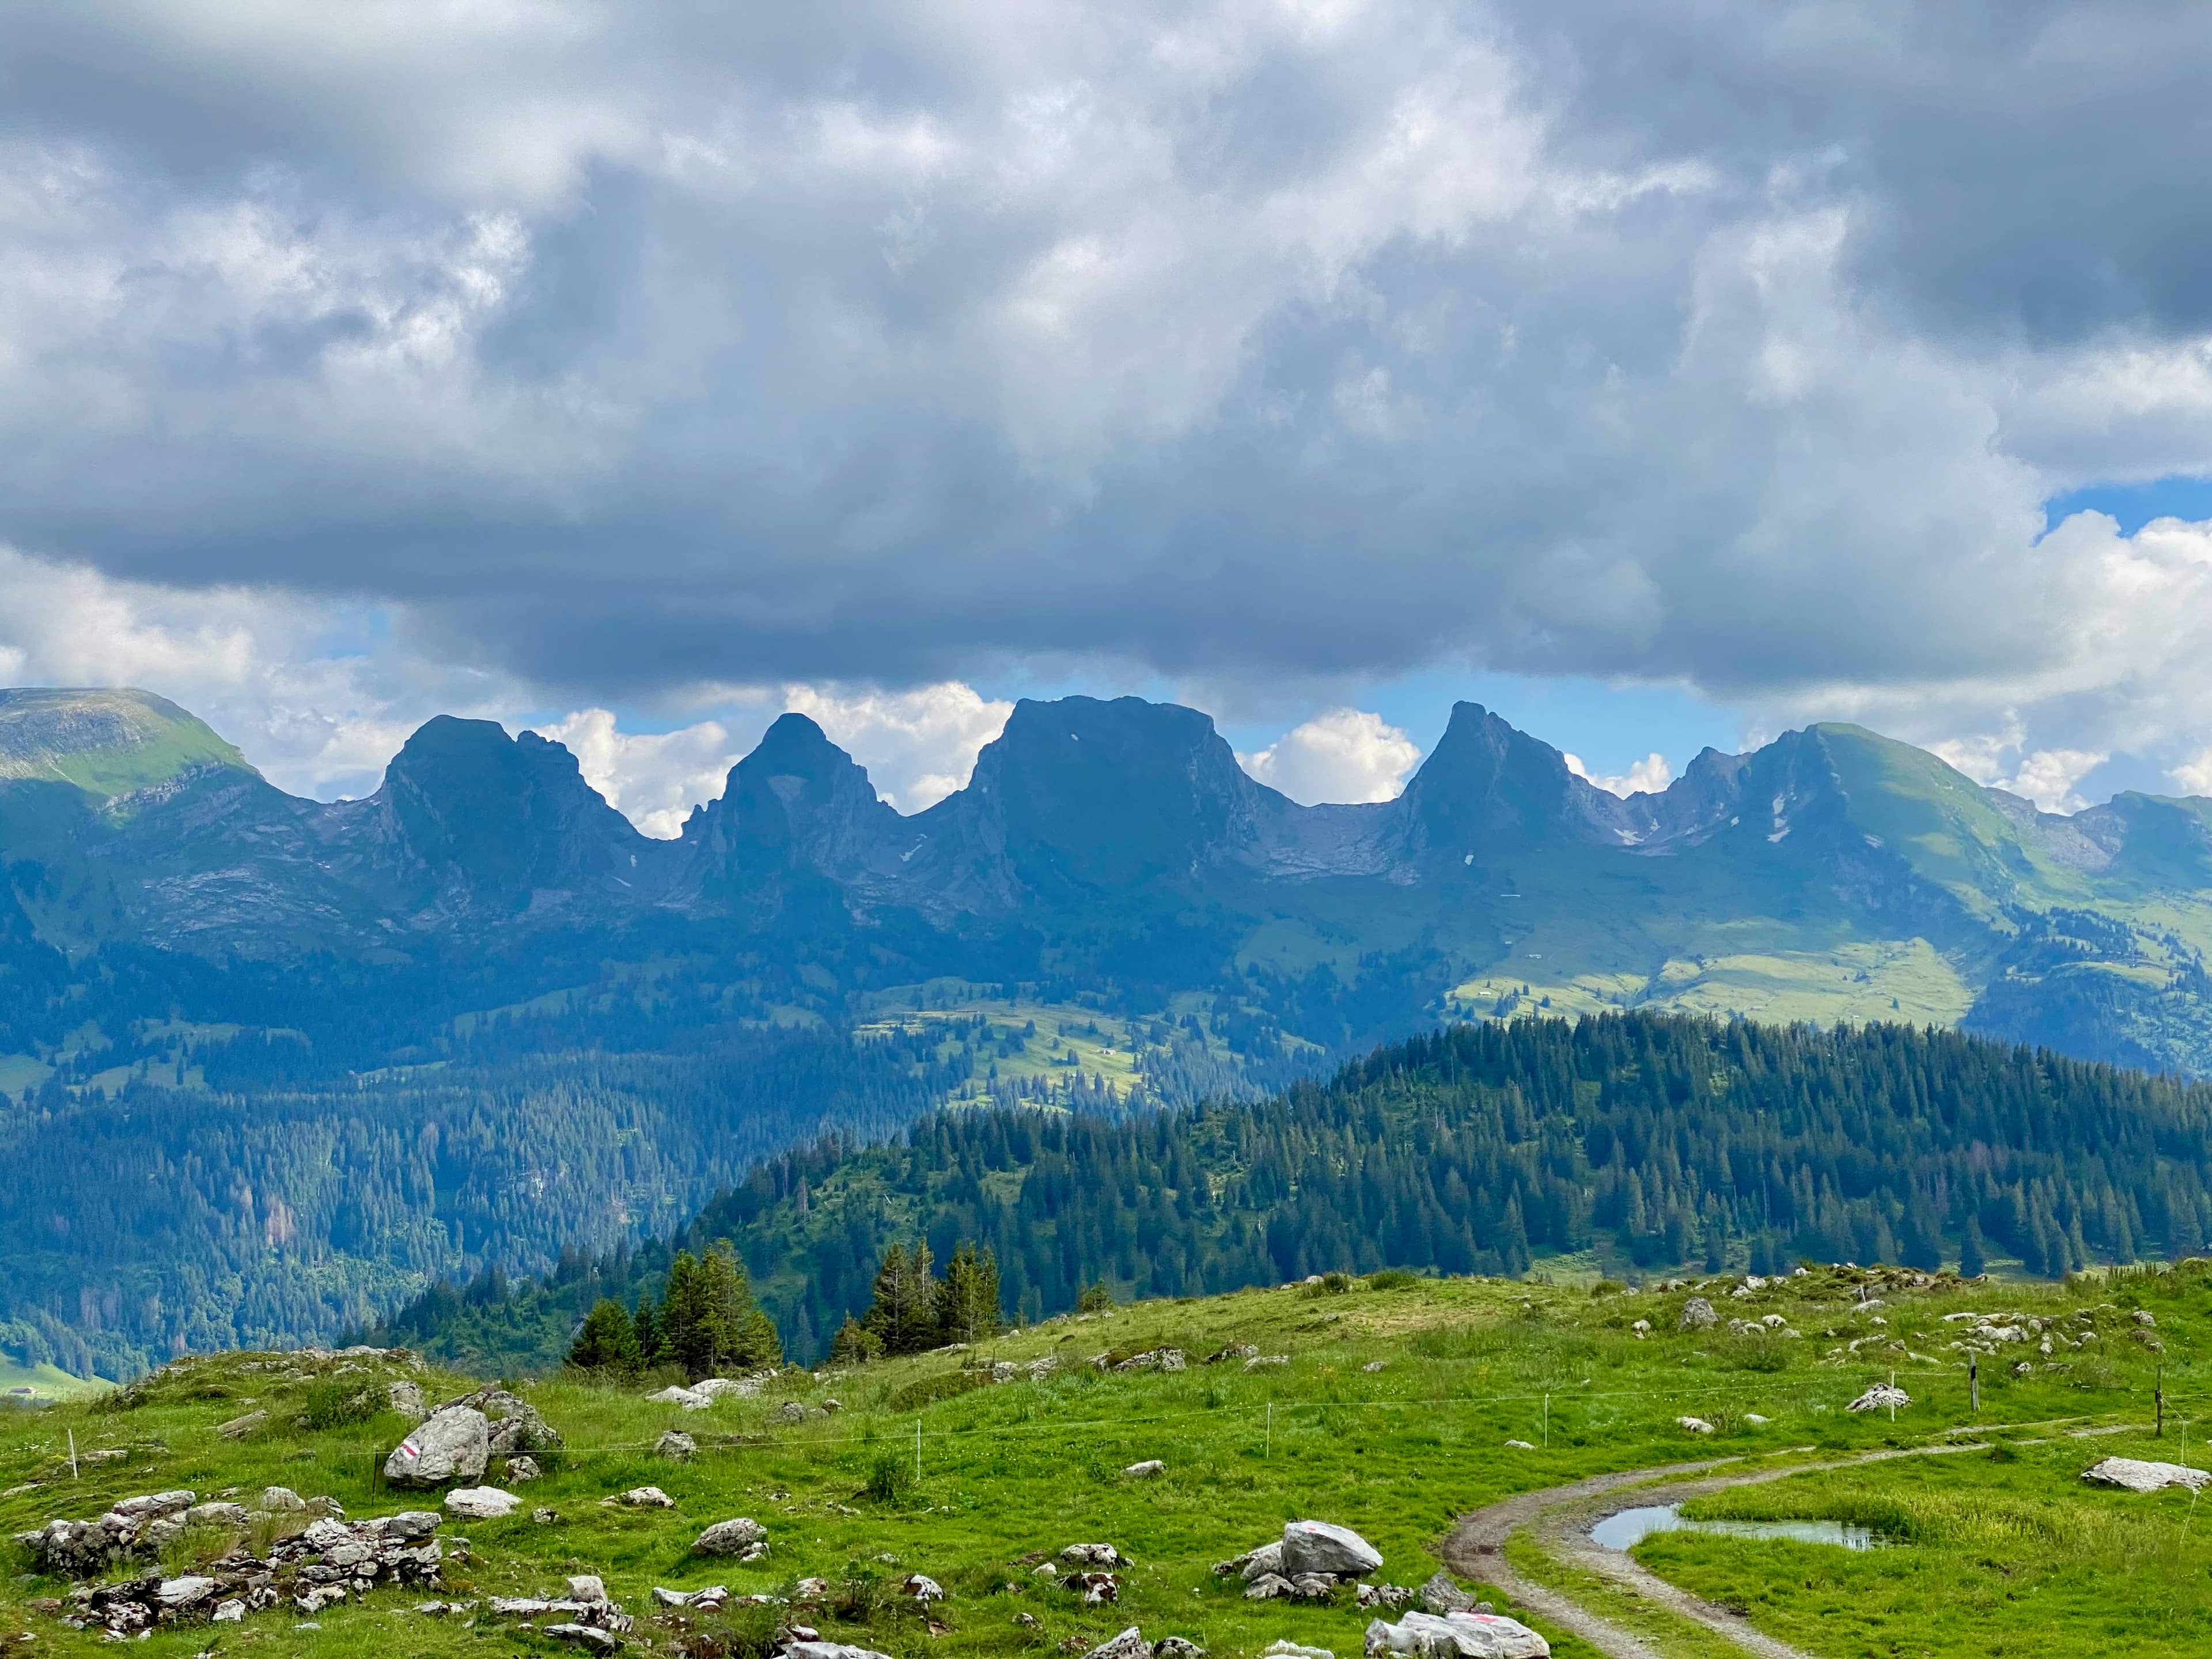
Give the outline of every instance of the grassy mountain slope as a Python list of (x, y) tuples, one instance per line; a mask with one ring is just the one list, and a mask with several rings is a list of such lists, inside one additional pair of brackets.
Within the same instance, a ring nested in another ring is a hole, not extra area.
[(211, 769), (251, 770), (240, 752), (199, 720), (166, 700), (141, 690), (0, 690), (0, 780), (65, 783), (100, 803), (167, 784), (192, 772)]
[[(803, 1615), (827, 1638), (903, 1658), (1007, 1659), (1094, 1645), (1130, 1625), (1241, 1659), (1277, 1638), (1352, 1653), (1371, 1615), (1343, 1593), (1325, 1605), (1251, 1601), (1211, 1566), (1310, 1516), (1356, 1528), (1383, 1557), (1377, 1581), (1416, 1586), (1431, 1575), (1455, 1517), (1486, 1504), (1589, 1476), (1723, 1455), (1732, 1472), (1786, 1477), (1723, 1495), (1735, 1515), (1806, 1515), (1872, 1522), (1890, 1541), (1863, 1560), (1811, 1546), (1684, 1535), (1652, 1539), (1638, 1557), (1741, 1607), (1752, 1626), (1832, 1658), (1899, 1650), (1949, 1658), (2046, 1651), (2054, 1628), (2094, 1628), (2099, 1651), (2179, 1659), (2212, 1639), (2212, 1540), (2183, 1525), (2190, 1495), (2099, 1492), (2077, 1478), (2099, 1456), (2172, 1457), (2145, 1422), (2146, 1390), (2162, 1375), (2171, 1401), (2200, 1401), (2207, 1382), (2207, 1263), (2170, 1273), (2031, 1286), (1826, 1268), (1753, 1290), (1727, 1279), (1628, 1295), (1491, 1280), (1381, 1279), (1142, 1304), (842, 1374), (784, 1371), (755, 1399), (726, 1395), (701, 1413), (647, 1399), (659, 1378), (618, 1389), (571, 1376), (530, 1386), (527, 1397), (564, 1437), (511, 1519), (446, 1522), (441, 1589), (371, 1589), (305, 1619), (286, 1605), (215, 1631), (189, 1620), (155, 1629), (144, 1649), (156, 1658), (269, 1643), (304, 1656), (551, 1650), (486, 1598), (558, 1593), (568, 1573), (594, 1572), (639, 1620), (635, 1648), (702, 1656), (761, 1653), (785, 1613), (772, 1606), (701, 1619), (655, 1607), (653, 1585), (789, 1596), (803, 1577), (829, 1581)], [(471, 1384), (392, 1358), (224, 1355), (180, 1362), (106, 1403), (0, 1416), (0, 1525), (20, 1529), (162, 1488), (250, 1498), (270, 1483), (337, 1499), (354, 1518), (425, 1506), (424, 1496), (380, 1489), (374, 1471), (411, 1420), (392, 1413), (319, 1430), (294, 1426), (317, 1383), (409, 1376), (436, 1401)], [(1668, 1659), (1720, 1652), (1717, 1638), (1585, 1582), (1540, 1523), (1510, 1538), (1501, 1558), (1519, 1572), (1632, 1623)], [(1952, 1317), (1980, 1313), (2048, 1325), (2056, 1358), (2019, 1342), (1982, 1369), (1980, 1410), (1972, 1409)], [(1109, 1542), (1127, 1557), (1116, 1605), (1092, 1607), (1033, 1569), (1076, 1542)], [(70, 1632), (47, 1610), (69, 1584), (31, 1577), (0, 1585), (0, 1608), (44, 1650), (92, 1653), (98, 1633)], [(743, 1515), (769, 1528), (769, 1555), (750, 1566), (687, 1553), (702, 1527)], [(1799, 1337), (1680, 1328), (1690, 1294), (1753, 1326), (1771, 1315)], [(173, 1574), (214, 1559), (234, 1535), (216, 1527), (179, 1539), (162, 1563)], [(1843, 1409), (1862, 1389), (1893, 1374), (1911, 1399), (1895, 1416)], [(1101, 1369), (1166, 1345), (1188, 1357), (1181, 1372)], [(894, 1589), (912, 1571), (947, 1590), (925, 1613)], [(696, 1436), (697, 1458), (675, 1463), (652, 1449), (669, 1427)], [(650, 1482), (674, 1507), (633, 1509), (602, 1500)], [(1864, 1453), (1952, 1450), (1795, 1476)], [(233, 1441), (215, 1425), (258, 1408), (266, 1425)], [(474, 1605), (448, 1618), (411, 1612), (428, 1595)], [(1281, 1363), (1201, 1362), (1234, 1344)], [(70, 1472), (70, 1437), (82, 1452), (123, 1455)], [(1595, 1651), (1551, 1628), (1559, 1659)], [(1151, 1480), (1122, 1473), (1145, 1458), (1166, 1466)]]

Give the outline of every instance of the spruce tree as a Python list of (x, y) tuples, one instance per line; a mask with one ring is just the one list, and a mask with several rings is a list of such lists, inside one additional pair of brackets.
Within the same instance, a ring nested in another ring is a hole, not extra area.
[(938, 1334), (942, 1342), (973, 1343), (996, 1334), (1003, 1326), (998, 1268), (994, 1255), (988, 1249), (979, 1253), (973, 1242), (963, 1241), (948, 1261), (945, 1273), (936, 1296)]
[(832, 1363), (842, 1365), (864, 1364), (884, 1357), (884, 1344), (877, 1334), (849, 1315), (834, 1335), (829, 1355)]
[(938, 1313), (931, 1255), (926, 1242), (917, 1242), (911, 1252), (895, 1243), (886, 1251), (875, 1277), (873, 1302), (863, 1322), (883, 1343), (884, 1352), (894, 1355), (921, 1352), (936, 1345)]
[(586, 1316), (567, 1356), (567, 1363), (574, 1368), (592, 1372), (633, 1374), (641, 1368), (643, 1358), (634, 1321), (619, 1302), (602, 1297)]

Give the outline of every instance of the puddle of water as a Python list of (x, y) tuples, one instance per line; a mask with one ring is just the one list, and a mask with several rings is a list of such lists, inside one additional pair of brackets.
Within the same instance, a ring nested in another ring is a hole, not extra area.
[(1688, 1530), (1753, 1539), (1783, 1539), (1803, 1542), (1838, 1545), (1855, 1551), (1874, 1548), (1881, 1542), (1871, 1528), (1833, 1521), (1802, 1520), (1747, 1521), (1684, 1519), (1678, 1505), (1634, 1507), (1609, 1516), (1591, 1528), (1590, 1540), (1602, 1547), (1625, 1553), (1650, 1534), (1662, 1531)]

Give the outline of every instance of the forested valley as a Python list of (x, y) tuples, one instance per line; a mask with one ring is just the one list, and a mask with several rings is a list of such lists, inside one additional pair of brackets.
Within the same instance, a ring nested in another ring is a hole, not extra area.
[(1111, 1117), (988, 1106), (933, 1114), (874, 1146), (834, 1136), (762, 1163), (667, 1242), (595, 1257), (573, 1249), (544, 1281), (438, 1284), (381, 1328), (382, 1336), (489, 1370), (556, 1365), (585, 1312), (600, 1299), (649, 1299), (675, 1252), (729, 1240), (790, 1355), (810, 1362), (873, 1302), (878, 1270), (893, 1247), (920, 1243), (942, 1261), (972, 1243), (994, 1258), (1007, 1316), (1031, 1321), (1067, 1310), (1101, 1280), (1121, 1296), (1192, 1296), (1340, 1269), (1514, 1274), (1559, 1255), (1622, 1276), (1727, 1266), (1778, 1273), (1802, 1258), (1982, 1269), (1995, 1261), (2052, 1276), (2087, 1263), (2200, 1251), (2212, 1234), (2212, 1089), (1931, 1028), (1886, 1024), (1830, 1030), (1631, 1014), (1456, 1026), (1380, 1051), (1265, 1100)]

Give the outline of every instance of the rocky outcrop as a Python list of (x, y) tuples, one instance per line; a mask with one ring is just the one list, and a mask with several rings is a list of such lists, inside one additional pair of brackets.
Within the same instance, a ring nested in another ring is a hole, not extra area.
[(484, 1413), (470, 1405), (456, 1404), (441, 1408), (416, 1427), (387, 1457), (383, 1475), (390, 1484), (404, 1488), (428, 1489), (458, 1483), (475, 1483), (484, 1474), (492, 1451), (489, 1427)]
[(742, 1563), (758, 1559), (767, 1553), (768, 1532), (758, 1522), (747, 1518), (735, 1518), (714, 1523), (701, 1533), (691, 1547), (695, 1554), (735, 1558)]
[(1370, 1659), (1386, 1655), (1408, 1655), (1413, 1659), (1547, 1659), (1551, 1650), (1546, 1638), (1514, 1619), (1493, 1613), (1456, 1611), (1443, 1615), (1409, 1611), (1395, 1625), (1377, 1619), (1367, 1626), (1364, 1650)]

